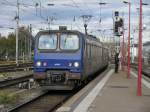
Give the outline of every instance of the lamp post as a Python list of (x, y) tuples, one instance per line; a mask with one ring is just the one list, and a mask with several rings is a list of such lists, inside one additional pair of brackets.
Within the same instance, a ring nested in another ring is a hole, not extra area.
[[(53, 21), (57, 19), (53, 16), (48, 16), (47, 19), (49, 32), (50, 30), (50, 26)], [(47, 6), (54, 6), (56, 4), (50, 3), (48, 3)]]
[(106, 5), (108, 3), (102, 2), (99, 3), (100, 7), (99, 9), (100, 13), (100, 16), (99, 23), (101, 23), (101, 5)]
[(137, 91), (137, 95), (140, 96), (142, 95), (142, 84), (141, 86), (142, 80), (142, 73), (141, 75), (142, 69), (142, 29), (143, 31), (142, 24), (142, 5), (149, 5), (145, 3), (142, 3), (142, 0), (140, 0), (140, 9), (139, 7), (140, 11), (139, 15), (140, 13), (139, 20), (139, 40), (138, 55), (138, 79), (137, 84), (138, 82), (137, 86), (138, 84)]
[(19, 5), (19, 0), (17, 0), (17, 14), (15, 18), (16, 22), (16, 65), (19, 66), (18, 59), (18, 43), (19, 29), (19, 7), (20, 3)]
[(51, 23), (55, 20), (57, 19), (53, 16), (49, 16), (47, 20), (48, 24), (48, 28), (50, 31), (51, 27), (50, 29), (51, 26)]
[(131, 4), (129, 0), (129, 2), (125, 1), (122, 2), (129, 5), (129, 17), (128, 30), (128, 62), (127, 71), (128, 69), (127, 74), (127, 78), (130, 79), (130, 16), (131, 8)]
[(123, 18), (123, 22), (122, 33), (122, 46), (121, 50), (122, 54), (121, 59), (121, 66), (122, 64), (121, 68), (122, 66), (122, 71), (124, 71), (124, 58), (125, 54), (124, 49), (125, 49), (124, 42), (124, 36), (125, 32), (124, 23), (124, 13), (121, 15), (123, 15), (122, 18)]
[(131, 39), (130, 37), (131, 41), (131, 63), (134, 63), (134, 57), (133, 59), (134, 55), (134, 35)]
[(124, 71), (124, 53), (125, 55), (124, 51), (125, 47), (124, 46), (124, 34), (125, 32), (124, 27), (124, 23), (123, 26), (123, 32), (122, 45), (122, 61), (121, 59), (122, 65), (122, 71)]

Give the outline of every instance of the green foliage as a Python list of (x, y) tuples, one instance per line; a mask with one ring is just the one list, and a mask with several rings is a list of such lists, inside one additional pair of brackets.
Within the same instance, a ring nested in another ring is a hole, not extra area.
[(13, 99), (13, 97), (11, 96), (9, 96), (9, 94), (5, 92), (1, 92), (0, 95), (0, 104), (5, 104), (12, 103)]
[[(16, 36), (14, 32), (10, 33), (7, 37), (0, 37), (0, 60), (5, 60), (6, 58), (10, 60), (15, 59), (16, 45)], [(19, 49), (19, 56), (22, 56), (24, 52), (25, 55), (27, 55), (28, 51), (28, 47), (27, 47), (29, 44), (29, 38), (31, 38), (31, 34), (29, 32), (29, 28), (21, 27), (19, 29), (19, 35), (18, 40), (19, 38), (19, 45), (18, 43)]]
[(0, 40), (0, 58), (5, 58), (6, 55), (10, 57), (13, 57), (15, 54), (15, 42), (16, 44), (15, 39), (15, 35), (12, 33), (10, 33), (7, 38), (5, 37), (1, 37)]

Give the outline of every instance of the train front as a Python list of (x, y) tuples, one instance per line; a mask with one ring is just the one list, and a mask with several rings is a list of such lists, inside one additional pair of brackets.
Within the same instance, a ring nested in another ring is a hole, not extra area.
[(64, 31), (60, 32), (58, 29), (58, 31), (54, 31), (40, 32), (37, 34), (35, 43), (34, 67), (34, 78), (39, 84), (42, 88), (50, 90), (70, 90), (74, 88), (76, 84), (81, 78), (83, 62), (82, 61), (82, 37), (81, 39), (79, 33), (75, 32)]

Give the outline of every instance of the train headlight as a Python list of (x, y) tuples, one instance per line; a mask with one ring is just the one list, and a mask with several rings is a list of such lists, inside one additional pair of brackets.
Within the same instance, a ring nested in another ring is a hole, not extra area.
[(72, 65), (72, 63), (69, 63), (70, 68)]
[(47, 62), (43, 62), (43, 66), (47, 66)]
[(41, 66), (41, 62), (39, 60), (36, 64), (36, 66), (40, 67)]
[(79, 63), (77, 62), (75, 62), (74, 65), (74, 67), (79, 67)]

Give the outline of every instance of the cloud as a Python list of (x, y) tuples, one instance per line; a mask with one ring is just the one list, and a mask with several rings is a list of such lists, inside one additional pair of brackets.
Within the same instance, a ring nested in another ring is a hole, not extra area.
[[(93, 34), (99, 35), (99, 32), (96, 31), (99, 29), (109, 29), (113, 27), (112, 14), (113, 12), (117, 10), (119, 11), (122, 17), (124, 12), (125, 28), (128, 29), (128, 5), (123, 4), (122, 0), (104, 0), (104, 1), (109, 4), (105, 5), (101, 5), (101, 16), (102, 22), (100, 26), (99, 22), (100, 16), (100, 11), (99, 0), (19, 0), (21, 4), (26, 4), (25, 6), (21, 5), (20, 4), (20, 25), (24, 25), (27, 26), (32, 23), (34, 35), (42, 28), (44, 29), (48, 28), (47, 22), (46, 21), (47, 17), (51, 16), (55, 16), (56, 20), (52, 22), (51, 28), (56, 29), (58, 29), (59, 25), (64, 25), (68, 26), (69, 29), (75, 29), (84, 32), (83, 21), (81, 17), (81, 15), (91, 15), (93, 16), (90, 21), (88, 26), (89, 32), (94, 32)], [(3, 2), (4, 4), (5, 0), (1, 0), (0, 3), (0, 11), (1, 9), (0, 16), (0, 25), (7, 26), (16, 27), (16, 22), (12, 20), (15, 17), (17, 9), (15, 6), (10, 6), (2, 4)], [(136, 8), (139, 7), (139, 1), (137, 0), (132, 0), (131, 13), (131, 30), (132, 30), (138, 27), (138, 13)], [(148, 37), (149, 33), (150, 25), (148, 25), (150, 22), (150, 7), (148, 6), (143, 6), (143, 14), (144, 21), (143, 23), (147, 25), (147, 31), (145, 31), (144, 36)], [(3, 33), (3, 35), (7, 35), (9, 31), (13, 31), (12, 30), (6, 29), (0, 29), (0, 33)], [(6, 0), (10, 3), (5, 3), (8, 4), (16, 4), (16, 0)], [(44, 18), (44, 19), (40, 17), (40, 1), (41, 3), (41, 13)], [(143, 2), (148, 3), (150, 4), (150, 0), (143, 0)], [(76, 21), (74, 23), (73, 20), (74, 16), (76, 17)], [(48, 6), (49, 3), (54, 4), (54, 6)], [(108, 35), (113, 32), (109, 30)], [(38, 5), (36, 9), (35, 6), (36, 2)], [(127, 38), (127, 34), (126, 32), (126, 36)]]

